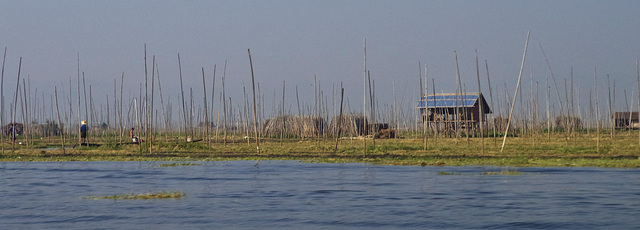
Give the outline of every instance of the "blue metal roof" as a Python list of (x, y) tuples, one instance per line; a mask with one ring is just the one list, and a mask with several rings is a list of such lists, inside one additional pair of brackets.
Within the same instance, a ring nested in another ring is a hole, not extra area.
[(465, 107), (472, 107), (478, 99), (478, 94), (464, 94), (460, 95), (450, 94), (438, 94), (432, 95), (423, 96), (416, 107), (421, 108), (446, 108)]

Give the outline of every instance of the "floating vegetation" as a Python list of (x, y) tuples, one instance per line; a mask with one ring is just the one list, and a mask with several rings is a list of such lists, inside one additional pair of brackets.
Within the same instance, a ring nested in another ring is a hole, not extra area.
[(495, 172), (484, 172), (483, 175), (510, 175), (508, 176), (515, 175), (521, 175), (521, 173), (519, 171), (515, 170), (501, 170), (503, 171)]
[(462, 174), (449, 172), (444, 172), (440, 171), (439, 173), (438, 171), (438, 175), (460, 175)]
[(156, 193), (134, 194), (130, 193), (131, 194), (126, 194), (106, 196), (94, 197), (90, 196), (85, 198), (86, 199), (98, 200), (103, 199), (124, 200), (145, 199), (159, 199), (180, 198), (185, 196), (185, 194), (183, 193), (178, 191), (174, 192), (163, 192)]
[(168, 167), (185, 166), (193, 166), (198, 165), (200, 164), (190, 163), (172, 163), (168, 164), (161, 164), (158, 166), (163, 167)]

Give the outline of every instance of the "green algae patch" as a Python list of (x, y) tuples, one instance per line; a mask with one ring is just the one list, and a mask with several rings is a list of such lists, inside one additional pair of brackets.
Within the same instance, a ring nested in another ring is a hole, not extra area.
[(500, 170), (502, 171), (494, 172), (493, 171), (487, 172), (483, 172), (483, 175), (499, 175), (514, 176), (521, 175), (523, 174), (516, 170)]
[(190, 163), (169, 163), (167, 164), (160, 164), (159, 167), (170, 167), (187, 166), (196, 166), (200, 164)]
[(94, 196), (85, 197), (85, 199), (98, 200), (106, 199), (115, 200), (135, 200), (158, 199), (172, 199), (181, 198), (185, 196), (185, 194), (179, 191), (173, 192), (166, 192), (161, 192), (155, 193), (133, 194), (134, 193), (116, 195), (104, 196), (98, 196), (94, 197)]

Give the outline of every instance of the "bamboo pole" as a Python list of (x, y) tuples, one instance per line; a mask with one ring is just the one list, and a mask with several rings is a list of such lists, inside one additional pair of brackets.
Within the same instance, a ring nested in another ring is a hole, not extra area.
[(187, 132), (187, 128), (186, 111), (184, 94), (183, 83), (181, 67), (181, 61), (179, 53), (178, 54), (179, 73), (180, 82), (181, 96), (182, 96), (181, 100), (182, 102), (183, 120), (183, 126), (186, 134)]
[[(0, 125), (4, 125), (4, 107), (5, 109), (4, 102), (4, 74), (6, 57), (7, 47), (5, 47), (3, 58), (2, 68), (0, 76), (0, 99), (1, 103), (0, 107)], [(4, 155), (4, 134), (0, 135), (0, 139), (2, 151), (2, 155)], [(639, 85), (640, 87), (640, 82)]]
[(454, 49), (454, 53), (456, 64), (456, 72), (458, 89), (456, 91), (456, 106), (455, 113), (456, 111), (455, 120), (454, 126), (455, 124), (456, 140), (459, 140), (460, 137), (459, 128), (458, 129), (460, 118), (460, 111), (459, 106), (460, 108), (459, 102), (460, 98), (460, 94), (462, 94), (462, 90), (460, 73), (458, 61), (457, 53)]
[[(421, 90), (421, 93), (420, 98), (424, 97), (425, 99), (425, 107), (424, 111), (426, 118), (423, 118), (421, 114), (421, 119), (423, 123), (424, 147), (423, 151), (427, 151), (428, 147), (428, 130), (427, 125), (429, 121), (429, 117), (428, 102), (426, 95), (426, 93), (423, 96), (422, 91), (422, 86), (423, 88), (422, 81), (421, 82), (420, 86)], [(425, 79), (425, 83), (424, 87), (425, 92), (429, 92), (428, 91), (428, 68), (426, 63), (425, 66), (425, 76), (424, 74)], [(419, 77), (422, 79), (422, 76)]]
[(248, 49), (248, 53), (250, 64), (251, 73), (252, 79), (253, 101), (253, 109), (254, 125), (255, 139), (256, 137), (257, 152), (260, 153), (259, 142), (259, 135), (257, 127), (257, 122), (256, 103), (255, 83), (254, 73), (251, 56), (250, 49)]
[(203, 83), (204, 99), (204, 112), (206, 128), (206, 133), (207, 145), (210, 146), (210, 142), (209, 133), (210, 126), (208, 116), (207, 97), (206, 87), (205, 76), (204, 68), (202, 68), (202, 79)]
[(30, 124), (28, 113), (28, 100), (25, 80), (23, 77), (23, 92), (24, 98), (22, 108), (23, 106), (23, 124), (24, 128), (23, 132), (26, 144), (26, 147), (29, 148), (29, 122)]
[[(77, 89), (78, 107), (78, 111), (77, 109), (78, 114), (78, 118), (77, 123), (79, 124), (81, 121), (81, 111), (80, 113), (81, 107), (80, 87), (80, 70), (79, 51), (77, 54)], [(81, 127), (82, 126), (78, 125), (78, 145), (80, 145), (82, 140), (81, 139), (81, 134), (80, 136), (81, 129), (80, 131)]]
[(121, 81), (120, 100), (120, 109), (119, 114), (120, 132), (120, 143), (122, 146), (123, 132), (123, 124), (122, 120), (123, 106), (123, 88), (124, 72), (123, 71), (121, 77)]
[(14, 100), (13, 116), (12, 120), (12, 124), (11, 124), (13, 128), (12, 129), (12, 150), (15, 150), (15, 141), (16, 133), (15, 120), (17, 104), (17, 100), (19, 93), (18, 94), (20, 80), (21, 66), (22, 61), (22, 57), (20, 57), (18, 73), (17, 80), (15, 95)]
[(372, 145), (375, 146), (375, 142), (377, 131), (376, 123), (375, 118), (375, 114), (374, 107), (375, 109), (374, 100), (373, 89), (372, 89), (370, 73), (368, 73), (369, 96), (370, 106), (370, 113), (372, 128)]
[(61, 135), (62, 142), (62, 146), (61, 149), (63, 150), (63, 154), (65, 154), (66, 156), (65, 143), (64, 133), (62, 129), (62, 128), (58, 104), (58, 99), (57, 88), (55, 85), (54, 87), (56, 106), (57, 115), (59, 131)]
[(530, 32), (528, 32), (527, 35), (527, 39), (526, 39), (524, 52), (519, 73), (518, 82), (517, 81), (516, 91), (514, 94), (513, 103), (512, 103), (507, 123), (507, 126), (505, 130), (505, 133), (501, 149), (501, 152), (503, 152), (505, 143), (506, 143), (506, 139), (508, 134), (509, 127), (511, 122), (512, 115), (518, 91), (518, 89), (520, 85), (522, 73), (525, 61), (526, 54), (529, 40)]
[(226, 148), (227, 127), (226, 129), (227, 121), (227, 111), (225, 89), (226, 68), (227, 64), (227, 60), (225, 60), (225, 63), (223, 71), (222, 84), (222, 92), (223, 112), (223, 143)]
[(285, 131), (286, 126), (285, 109), (285, 86), (286, 82), (284, 81), (283, 80), (282, 97), (282, 106), (281, 110), (282, 126), (280, 137), (280, 143), (281, 147), (283, 143), (283, 138)]
[(363, 145), (363, 158), (367, 157), (366, 156), (366, 105), (366, 81), (367, 71), (366, 50), (366, 37), (364, 40), (363, 55), (364, 53), (364, 67), (363, 88), (363, 118), (362, 125)]
[(154, 138), (154, 122), (153, 116), (154, 106), (155, 78), (156, 68), (155, 55), (152, 56), (152, 61), (151, 90), (150, 106), (150, 111), (148, 111), (149, 121), (149, 136), (148, 134), (149, 143), (148, 147), (149, 149), (149, 153), (152, 153), (152, 149)]
[(612, 102), (611, 95), (611, 91), (610, 78), (609, 74), (605, 75), (607, 76), (608, 94), (608, 98), (609, 114), (609, 122), (611, 127), (610, 130), (610, 134), (612, 141), (614, 137), (614, 125), (616, 124), (613, 124), (612, 119), (614, 114), (613, 113)]
[(168, 115), (166, 110), (165, 107), (163, 96), (159, 71), (157, 64), (156, 65), (156, 78), (158, 79), (158, 83), (160, 96), (161, 107), (162, 113), (163, 127), (165, 134), (165, 141), (167, 141), (167, 137), (166, 133), (168, 130), (169, 125), (168, 124)]
[(595, 99), (596, 109), (595, 107), (596, 113), (596, 148), (598, 154), (599, 152), (600, 132), (600, 128), (599, 111), (598, 88), (597, 77), (597, 70), (598, 69), (594, 68), (594, 79), (595, 95)]
[(342, 86), (342, 82), (341, 85), (341, 96), (340, 109), (339, 116), (337, 124), (338, 130), (336, 137), (336, 144), (334, 150), (334, 155), (337, 151), (338, 145), (340, 137), (341, 131), (341, 126), (343, 111), (343, 105), (344, 93), (344, 89)]
[(479, 118), (479, 124), (481, 140), (482, 150), (482, 154), (484, 154), (484, 146), (483, 119), (484, 113), (483, 108), (484, 100), (481, 100), (482, 96), (479, 68), (478, 57), (477, 49), (475, 50), (476, 56), (476, 67), (477, 71), (478, 91), (478, 96), (479, 110), (478, 114)]
[[(638, 110), (637, 115), (640, 120), (640, 61), (638, 60), (636, 60), (637, 75), (638, 87), (637, 89), (638, 93)], [(639, 134), (638, 138), (639, 144), (639, 149), (640, 147), (640, 131), (638, 132)], [(639, 123), (638, 125), (640, 125)]]
[[(84, 95), (85, 113), (85, 119), (87, 119), (89, 117), (88, 112), (87, 99), (86, 92), (86, 88), (84, 72), (82, 72), (82, 79)], [(89, 140), (89, 136), (87, 131), (87, 135), (85, 139), (85, 140), (88, 146)], [(91, 125), (90, 123), (89, 125)]]
[(485, 58), (485, 66), (487, 74), (488, 84), (489, 89), (490, 93), (490, 98), (491, 104), (490, 108), (492, 108), (493, 109), (492, 118), (494, 118), (493, 125), (493, 134), (494, 144), (498, 144), (496, 142), (496, 132), (497, 132), (495, 120), (495, 113), (496, 109), (494, 106), (492, 92), (492, 88), (490, 80), (489, 69), (487, 60)]

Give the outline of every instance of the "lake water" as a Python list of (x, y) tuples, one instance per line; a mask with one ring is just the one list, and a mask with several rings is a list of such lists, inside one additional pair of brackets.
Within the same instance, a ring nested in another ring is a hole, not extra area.
[[(293, 161), (262, 161), (256, 166), (256, 161), (230, 161), (226, 162), (190, 162), (198, 164), (194, 166), (160, 167), (163, 162), (0, 162), (0, 229), (285, 229), (578, 229), (640, 229), (640, 169), (594, 168), (523, 168), (382, 166), (362, 164), (312, 164)], [(153, 192), (178, 191), (185, 193), (185, 197), (176, 199), (132, 200), (91, 200), (84, 197)], [(499, 171), (503, 169), (517, 170), (521, 176), (485, 175), (482, 172)], [(440, 172), (452, 173), (457, 175), (444, 175)]]

